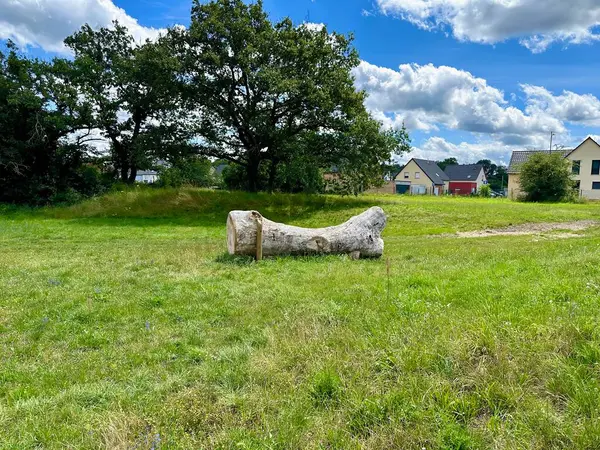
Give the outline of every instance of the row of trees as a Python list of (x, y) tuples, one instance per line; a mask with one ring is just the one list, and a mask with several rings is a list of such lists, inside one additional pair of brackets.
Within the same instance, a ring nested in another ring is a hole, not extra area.
[(64, 41), (74, 56), (46, 61), (27, 59), (11, 43), (0, 57), (0, 201), (49, 201), (70, 189), (86, 194), (117, 179), (125, 183), (133, 183), (139, 170), (152, 168), (159, 159), (175, 168), (191, 158), (217, 158), (233, 165), (227, 176), (233, 186), (250, 190), (309, 190), (323, 171), (335, 166), (343, 178), (366, 187), (381, 181), (382, 165), (394, 155), (408, 151), (410, 142), (405, 130), (385, 130), (365, 111), (365, 93), (355, 89), (351, 70), (360, 62), (350, 37), (303, 25), (295, 26), (288, 18), (272, 24), (260, 3), (246, 4), (241, 0), (216, 0), (206, 3), (194, 1), (190, 28), (172, 28), (155, 40), (137, 44), (127, 30), (116, 22), (113, 27), (94, 30), (87, 25)]

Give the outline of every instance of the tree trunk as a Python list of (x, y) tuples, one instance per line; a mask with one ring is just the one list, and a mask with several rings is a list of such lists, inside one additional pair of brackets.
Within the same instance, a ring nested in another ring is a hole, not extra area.
[(120, 172), (120, 177), (122, 182), (126, 183), (128, 182), (129, 170), (129, 166), (123, 162), (121, 163)]
[(342, 225), (318, 229), (308, 229), (277, 223), (263, 218), (257, 211), (233, 211), (229, 213), (227, 224), (227, 237), (229, 254), (255, 256), (257, 252), (257, 234), (260, 235), (258, 228), (262, 218), (262, 232), (261, 247), (263, 256), (272, 256), (284, 254), (298, 255), (331, 253), (338, 254), (350, 254), (354, 257), (381, 257), (383, 253), (384, 243), (380, 236), (386, 224), (387, 219), (383, 210), (378, 207), (374, 207), (361, 214), (352, 218)]
[(247, 170), (248, 184), (248, 188), (250, 192), (257, 192), (259, 185), (259, 173), (260, 159), (256, 158), (252, 158), (248, 160)]
[(275, 159), (271, 159), (271, 164), (269, 168), (269, 172), (268, 189), (271, 194), (274, 190), (276, 173), (278, 164), (279, 164), (279, 161)]
[(133, 166), (130, 166), (129, 177), (128, 175), (127, 183), (130, 184), (134, 184), (136, 179), (137, 173), (137, 168)]

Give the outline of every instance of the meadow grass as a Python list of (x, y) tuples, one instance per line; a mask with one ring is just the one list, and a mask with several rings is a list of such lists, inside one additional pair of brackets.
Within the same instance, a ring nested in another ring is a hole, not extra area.
[[(592, 228), (571, 239), (556, 239), (554, 235), (459, 239), (446, 233), (532, 222), (556, 222), (600, 218), (599, 205), (537, 205), (498, 200), (384, 196), (351, 198), (231, 193), (183, 189), (117, 193), (72, 207), (35, 210), (3, 209), (0, 226), (0, 448), (292, 448), (519, 449), (600, 448), (600, 230)], [(267, 259), (259, 263), (226, 255), (225, 220), (230, 209), (257, 209), (270, 219), (305, 226), (324, 226), (340, 222), (372, 205), (381, 205), (389, 216), (384, 259), (354, 261), (345, 256), (332, 256)]]

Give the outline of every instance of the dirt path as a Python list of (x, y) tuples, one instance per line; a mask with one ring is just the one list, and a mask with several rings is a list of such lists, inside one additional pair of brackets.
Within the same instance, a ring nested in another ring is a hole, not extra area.
[[(599, 222), (591, 220), (583, 220), (581, 221), (559, 223), (529, 223), (505, 227), (505, 228), (463, 232), (457, 232), (456, 236), (464, 238), (475, 238), (497, 236), (507, 236), (530, 235), (542, 234), (557, 231), (582, 231), (594, 226), (599, 225)], [(558, 238), (580, 237), (582, 235), (571, 233), (561, 233), (553, 235)]]

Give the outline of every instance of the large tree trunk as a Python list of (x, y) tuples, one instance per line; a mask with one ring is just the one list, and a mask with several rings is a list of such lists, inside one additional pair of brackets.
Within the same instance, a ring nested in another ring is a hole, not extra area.
[(121, 181), (124, 183), (128, 183), (129, 167), (127, 164), (122, 164), (120, 168), (120, 175)]
[(259, 175), (260, 159), (252, 157), (248, 160), (247, 169), (248, 184), (248, 188), (250, 192), (257, 192), (259, 185)]
[(273, 193), (275, 185), (275, 180), (277, 171), (277, 167), (279, 163), (279, 161), (275, 159), (272, 159), (271, 162), (269, 169), (269, 173), (268, 188), (270, 193)]
[(354, 257), (381, 257), (383, 253), (384, 243), (380, 236), (386, 224), (387, 219), (383, 210), (378, 207), (373, 207), (365, 212), (352, 218), (341, 225), (318, 229), (303, 228), (277, 223), (264, 218), (257, 211), (233, 211), (229, 213), (227, 224), (228, 253), (237, 255), (270, 256), (285, 254), (299, 255), (332, 253), (339, 254), (350, 254)]
[(136, 180), (137, 174), (137, 168), (132, 165), (130, 168), (129, 176), (127, 182), (129, 184), (134, 184)]

